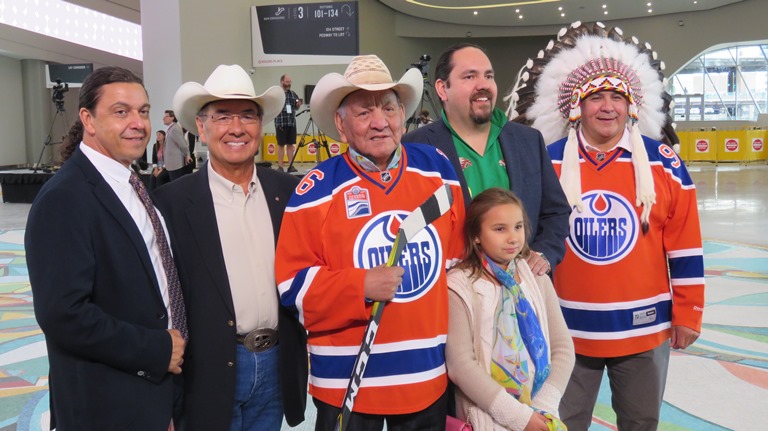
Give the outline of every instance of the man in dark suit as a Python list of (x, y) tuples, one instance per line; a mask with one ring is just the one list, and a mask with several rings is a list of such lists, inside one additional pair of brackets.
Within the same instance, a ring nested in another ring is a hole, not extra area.
[(435, 88), (443, 106), (443, 118), (405, 135), (402, 142), (431, 144), (444, 152), (452, 162), (461, 182), (466, 205), (470, 203), (473, 196), (490, 187), (500, 187), (512, 190), (522, 199), (531, 224), (532, 234), (529, 245), (532, 251), (528, 261), (533, 272), (539, 275), (549, 272), (562, 260), (565, 252), (565, 239), (568, 234), (570, 209), (545, 147), (541, 133), (534, 129), (517, 123), (509, 122), (503, 112), (495, 107), (497, 92), (493, 68), (487, 56), (479, 46), (463, 43), (451, 47), (442, 54), (436, 66)]
[(298, 181), (291, 175), (253, 165), (260, 144), (263, 124), (271, 121), (283, 107), (284, 95), (280, 87), (272, 87), (257, 97), (250, 77), (241, 67), (221, 65), (213, 72), (204, 86), (190, 81), (181, 86), (174, 97), (174, 108), (182, 125), (189, 130), (196, 131), (209, 148), (209, 161), (197, 171), (157, 190), (158, 205), (169, 222), (175, 254), (189, 311), (190, 340), (185, 358), (185, 391), (180, 430), (280, 430), (283, 412), (288, 423), (294, 426), (303, 421), (307, 387), (306, 333), (296, 319), (278, 303), (274, 272), (275, 246), (285, 206)]
[(144, 190), (143, 201), (135, 189), (141, 183), (128, 166), (144, 152), (151, 134), (148, 97), (141, 80), (125, 68), (105, 67), (95, 71), (87, 77), (80, 91), (79, 118), (70, 135), (71, 145), (77, 147), (58, 173), (46, 183), (34, 202), (28, 218), (25, 243), (36, 318), (45, 336), (50, 367), (51, 428), (60, 431), (116, 430), (159, 431), (169, 430), (175, 401), (174, 374), (180, 374), (185, 342), (179, 331), (168, 326), (180, 327), (184, 313), (174, 308), (173, 291), (180, 291), (162, 222)]

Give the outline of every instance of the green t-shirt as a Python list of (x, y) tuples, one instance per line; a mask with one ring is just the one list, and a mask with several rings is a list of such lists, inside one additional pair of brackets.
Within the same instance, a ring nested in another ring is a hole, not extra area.
[(492, 187), (498, 187), (509, 190), (510, 185), (505, 163), (498, 138), (503, 127), (507, 121), (506, 115), (500, 109), (494, 109), (491, 121), (491, 126), (484, 154), (480, 155), (455, 132), (443, 111), (442, 116), (443, 120), (451, 132), (453, 142), (458, 154), (461, 167), (469, 189), (470, 195), (473, 197), (485, 190)]

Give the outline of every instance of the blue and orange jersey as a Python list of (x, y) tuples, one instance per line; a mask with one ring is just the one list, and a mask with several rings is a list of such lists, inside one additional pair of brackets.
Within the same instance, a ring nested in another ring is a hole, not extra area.
[(363, 338), (364, 330), (371, 313), (372, 303), (363, 296), (366, 270), (386, 263), (401, 221), (446, 183), (450, 186), (454, 202), (448, 212), (416, 234), (406, 245), (397, 264), (405, 268), (403, 281), (393, 301), (387, 303), (353, 410), (371, 414), (405, 414), (425, 409), (441, 396), (447, 385), (444, 357), (448, 312), (446, 266), (460, 257), (463, 245), (461, 230), (464, 219), (463, 195), (456, 175), (448, 159), (434, 147), (416, 144), (404, 144), (401, 159), (397, 167), (383, 173), (362, 171), (347, 154), (327, 160), (305, 175), (288, 204), (283, 220), (276, 254), (276, 276), (282, 305), (295, 310), (307, 331), (310, 356), (310, 394), (331, 405), (340, 406)]
[[(643, 207), (636, 206), (635, 176), (630, 151), (618, 147), (599, 159), (580, 144), (579, 149), (583, 212), (574, 209), (570, 218), (570, 233), (566, 241), (566, 255), (555, 271), (554, 284), (578, 354), (595, 357), (615, 357), (638, 353), (655, 348), (670, 337), (671, 325), (682, 325), (700, 332), (704, 303), (704, 275), (702, 242), (694, 184), (684, 165), (669, 146), (643, 136), (652, 171), (656, 197), (650, 216), (650, 229), (644, 236), (639, 219)], [(547, 147), (556, 171), (560, 176), (565, 139)]]

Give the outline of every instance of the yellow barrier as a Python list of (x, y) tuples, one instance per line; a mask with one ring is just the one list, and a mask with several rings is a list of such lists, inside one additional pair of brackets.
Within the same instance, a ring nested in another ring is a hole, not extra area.
[(768, 152), (765, 148), (766, 141), (768, 141), (768, 130), (731, 130), (709, 131), (677, 131), (681, 144), (680, 157), (686, 161), (733, 162), (768, 161)]
[(691, 137), (689, 132), (684, 132), (678, 131), (677, 134), (680, 141), (678, 156), (685, 161), (690, 160), (690, 156), (692, 143), (690, 141)]
[(751, 130), (746, 132), (746, 145), (747, 160), (750, 161), (768, 160), (768, 153), (765, 149), (766, 140), (768, 140), (768, 130)]
[(716, 150), (717, 132), (713, 131), (694, 131), (690, 132), (687, 132), (687, 142), (689, 143), (687, 151), (689, 161), (709, 161), (713, 162), (717, 161), (716, 157), (717, 155)]
[(716, 160), (719, 162), (723, 161), (728, 162), (735, 162), (747, 160), (746, 145), (746, 131), (742, 130), (732, 130), (728, 131), (717, 131), (717, 151)]
[[(297, 137), (297, 143), (296, 148), (297, 152), (295, 162), (318, 162), (316, 145), (312, 142), (317, 142), (320, 138), (316, 136), (311, 138), (308, 135), (305, 139), (306, 145), (299, 147), (299, 141), (300, 137)], [(261, 152), (263, 161), (277, 162), (277, 146), (275, 134), (264, 134)], [(328, 148), (329, 152), (332, 157), (344, 153), (347, 148), (347, 144), (338, 142), (325, 137), (328, 144)], [(328, 158), (324, 149), (320, 148), (320, 161), (325, 160)]]

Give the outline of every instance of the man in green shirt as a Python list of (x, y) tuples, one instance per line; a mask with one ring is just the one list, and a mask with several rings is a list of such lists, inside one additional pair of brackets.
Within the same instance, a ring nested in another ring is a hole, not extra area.
[(495, 107), (498, 92), (493, 67), (484, 50), (476, 45), (463, 43), (452, 46), (441, 55), (435, 68), (435, 89), (443, 107), (441, 120), (417, 129), (403, 137), (403, 142), (423, 143), (433, 145), (445, 153), (452, 162), (457, 172), (468, 204), (475, 195), (490, 187), (500, 187), (514, 191), (523, 201), (531, 223), (530, 247), (534, 251), (528, 261), (533, 272), (540, 275), (549, 272), (562, 260), (565, 250), (565, 239), (569, 232), (568, 221), (570, 209), (552, 165), (540, 132), (530, 127), (508, 121), (504, 113)]

